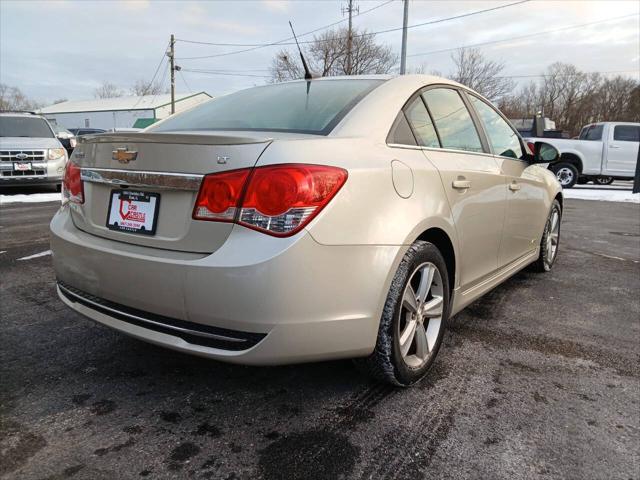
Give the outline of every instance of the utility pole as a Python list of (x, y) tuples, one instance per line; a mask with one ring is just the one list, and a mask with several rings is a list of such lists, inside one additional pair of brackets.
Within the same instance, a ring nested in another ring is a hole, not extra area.
[(352, 65), (352, 38), (353, 40), (352, 31), (352, 15), (354, 10), (359, 14), (359, 7), (353, 5), (353, 0), (349, 0), (346, 8), (343, 7), (343, 14), (348, 12), (348, 26), (347, 49), (347, 53), (345, 73), (348, 75), (351, 75)]
[(175, 49), (174, 51), (175, 39), (174, 34), (171, 34), (169, 51), (167, 54), (170, 60), (170, 68), (171, 90), (171, 114), (175, 114), (175, 69), (176, 71), (175, 62)]
[(402, 36), (401, 57), (400, 74), (403, 75), (406, 73), (406, 65), (407, 43), (407, 28), (408, 22), (409, 4), (409, 0), (404, 0), (404, 8), (403, 23)]

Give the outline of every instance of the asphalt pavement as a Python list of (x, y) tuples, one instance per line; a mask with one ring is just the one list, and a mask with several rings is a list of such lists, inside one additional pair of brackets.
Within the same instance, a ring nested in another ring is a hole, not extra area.
[(409, 479), (426, 478), (557, 479), (640, 479), (640, 205), (567, 199), (561, 235), (560, 256), (552, 272), (542, 275), (523, 271), (455, 317), (431, 375), (414, 389), (397, 389), (371, 382), (346, 361), (264, 368), (235, 366), (177, 353), (135, 340), (96, 324), (68, 310), (56, 297), (48, 241), (48, 222), (58, 206), (54, 203), (3, 205), (0, 209), (0, 362), (0, 479), (137, 479), (141, 478), (248, 479)]

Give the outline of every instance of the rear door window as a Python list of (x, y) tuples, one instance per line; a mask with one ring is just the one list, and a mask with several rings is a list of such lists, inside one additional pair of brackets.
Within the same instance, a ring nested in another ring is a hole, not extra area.
[(614, 140), (617, 141), (640, 142), (640, 126), (626, 125), (619, 125), (614, 127)]
[(437, 88), (428, 90), (422, 94), (433, 118), (443, 148), (476, 152), (483, 152), (483, 146), (471, 116), (458, 92), (449, 88)]
[(478, 98), (472, 95), (467, 95), (480, 118), (485, 128), (486, 134), (493, 149), (494, 154), (515, 159), (521, 159), (524, 157), (522, 148), (519, 137), (509, 124), (490, 106)]
[(419, 145), (429, 147), (438, 148), (440, 145), (433, 123), (422, 99), (418, 96), (405, 108), (405, 112), (408, 121), (412, 128)]

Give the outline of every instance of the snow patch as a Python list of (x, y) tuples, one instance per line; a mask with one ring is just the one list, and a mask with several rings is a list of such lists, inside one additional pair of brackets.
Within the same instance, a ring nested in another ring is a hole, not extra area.
[(51, 250), (47, 250), (36, 254), (24, 257), (18, 259), (18, 261), (22, 261), (29, 260), (45, 256), (51, 255), (52, 251)]
[(37, 193), (35, 194), (27, 194), (5, 195), (0, 195), (0, 205), (8, 204), (13, 203), (37, 203), (46, 202), (61, 201), (61, 193)]
[(563, 194), (564, 198), (574, 199), (619, 202), (623, 202), (640, 203), (640, 194), (633, 194), (630, 190), (592, 189), (564, 189)]

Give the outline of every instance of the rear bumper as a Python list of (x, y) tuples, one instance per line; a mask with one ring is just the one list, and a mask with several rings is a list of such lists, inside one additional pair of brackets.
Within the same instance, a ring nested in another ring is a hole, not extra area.
[(10, 176), (0, 177), (0, 187), (5, 186), (25, 186), (48, 185), (57, 185), (62, 183), (62, 176), (51, 176), (41, 175), (39, 176)]
[[(321, 246), (304, 232), (288, 239), (274, 238), (236, 225), (223, 246), (211, 255), (175, 252), (125, 244), (83, 233), (73, 225), (67, 208), (62, 208), (51, 222), (51, 244), (56, 275), (63, 288), (58, 292), (66, 305), (89, 318), (138, 338), (174, 349), (231, 362), (250, 364), (279, 364), (368, 355), (375, 346), (379, 320), (392, 276), (405, 248), (397, 246)], [(207, 343), (171, 328), (175, 326), (235, 339), (251, 338), (248, 342), (232, 347), (227, 343)], [(159, 320), (161, 327), (153, 327), (144, 320)], [(143, 320), (131, 321), (128, 313)], [(82, 301), (77, 295), (95, 302)]]

